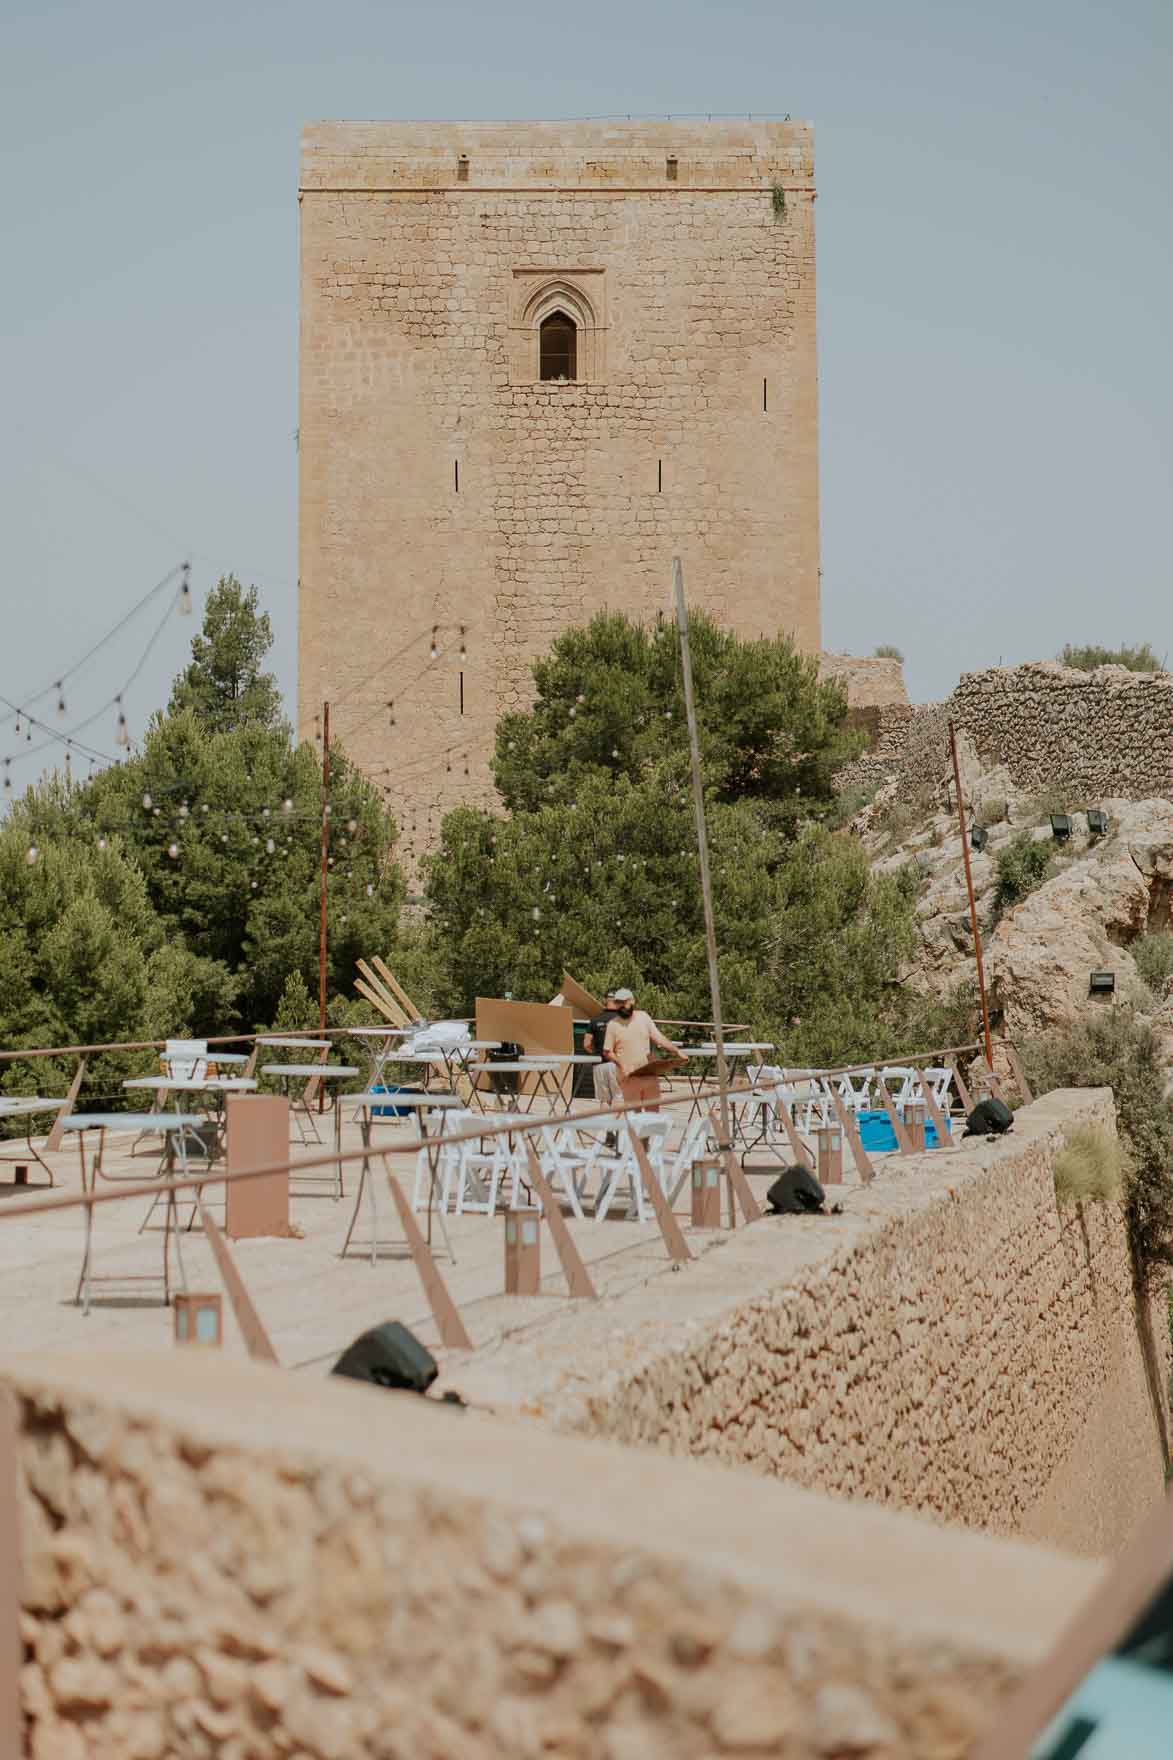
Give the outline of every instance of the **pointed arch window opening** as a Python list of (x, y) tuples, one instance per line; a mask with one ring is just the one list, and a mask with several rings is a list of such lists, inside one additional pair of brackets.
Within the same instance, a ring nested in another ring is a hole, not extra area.
[(577, 378), (577, 327), (573, 319), (561, 309), (554, 309), (539, 325), (540, 377), (542, 381), (574, 382)]

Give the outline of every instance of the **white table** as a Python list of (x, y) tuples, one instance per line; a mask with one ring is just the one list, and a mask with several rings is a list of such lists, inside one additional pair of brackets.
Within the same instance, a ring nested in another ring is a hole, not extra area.
[[(186, 1173), (185, 1133), (202, 1122), (197, 1114), (170, 1113), (166, 1114), (100, 1113), (68, 1115), (60, 1121), (62, 1131), (78, 1134), (82, 1195), (94, 1193), (98, 1177), (111, 1183), (138, 1181), (139, 1174), (110, 1175), (101, 1167), (107, 1130), (131, 1132), (155, 1131), (165, 1136), (165, 1147), (155, 1177), (170, 1170), (177, 1149), (181, 1171)], [(84, 1254), (74, 1301), (83, 1303), (83, 1314), (89, 1315), (91, 1286), (97, 1282), (137, 1283), (159, 1281), (157, 1276), (149, 1274), (112, 1274), (96, 1278), (91, 1271), (93, 1235), (93, 1205), (86, 1205)], [(169, 1246), (174, 1231), (181, 1286), (187, 1288), (182, 1259), (176, 1193), (166, 1192), (162, 1277), (165, 1305), (170, 1303)], [(85, 1152), (85, 1132), (92, 1130), (99, 1131), (98, 1147), (87, 1170)], [(162, 1192), (154, 1198), (147, 1215), (151, 1214)]]
[[(325, 1082), (347, 1080), (359, 1074), (357, 1066), (297, 1063), (293, 1064), (270, 1064), (262, 1067), (261, 1074), (288, 1088), (296, 1081), (314, 1076)], [(300, 1101), (289, 1091), (291, 1110), (296, 1116), (298, 1112), (307, 1120), (315, 1142), (320, 1145), (322, 1141), (312, 1110), (302, 1095)], [(335, 1153), (341, 1153), (341, 1094), (335, 1094), (333, 1103)], [(343, 1196), (342, 1170), (340, 1162), (336, 1167), (337, 1197)], [(299, 1123), (299, 1136), (304, 1147), (311, 1141)]]
[[(67, 1103), (65, 1099), (49, 1099), (36, 1096), (1, 1096), (0, 1101), (0, 1122), (10, 1118), (21, 1118), (30, 1119), (39, 1114), (51, 1113), (58, 1114)], [(25, 1136), (28, 1154), (47, 1172), (50, 1186), (55, 1184), (53, 1172), (37, 1149), (32, 1144), (31, 1129), (26, 1129)], [(23, 1168), (27, 1174), (27, 1163), (22, 1155), (0, 1155), (0, 1160), (14, 1162), (18, 1168), (14, 1184), (25, 1185), (28, 1181), (19, 1176)]]
[(124, 1080), (121, 1087), (128, 1091), (152, 1091), (160, 1105), (155, 1116), (164, 1117), (162, 1106), (168, 1095), (172, 1098), (174, 1110), (178, 1111), (178, 1095), (183, 1094), (211, 1095), (217, 1102), (215, 1109), (216, 1137), (213, 1146), (205, 1147), (200, 1139), (202, 1151), (209, 1165), (224, 1152), (224, 1103), (229, 1094), (254, 1092), (258, 1084), (254, 1078), (242, 1077), (143, 1077)]
[[(419, 1112), (433, 1109), (442, 1112), (462, 1108), (464, 1103), (454, 1094), (426, 1094), (389, 1096), (384, 1092), (366, 1092), (358, 1097), (358, 1110), (362, 1115), (360, 1121), (364, 1152), (371, 1148), (371, 1134), (376, 1108), (389, 1105), (404, 1106), (416, 1111), (420, 1137), (425, 1135), (418, 1119)], [(377, 1239), (377, 1217), (373, 1178), (368, 1182), (368, 1156), (364, 1154), (359, 1189), (347, 1234), (339, 1256), (345, 1256), (352, 1237), (365, 1187), (368, 1193), (371, 1225), (370, 1257), (372, 1266), (376, 1263)], [(439, 1151), (428, 1144), (427, 1151), (429, 1174), (429, 1195), (426, 1239), (431, 1247), (433, 1203)], [(452, 1264), (457, 1263), (442, 1213), (437, 1213), (446, 1249)], [(441, 1116), (441, 1136), (443, 1132), (443, 1116)]]
[[(716, 1079), (718, 1048), (714, 1042), (705, 1042), (699, 1045), (680, 1047), (687, 1060), (701, 1063), (697, 1070), (682, 1069), (682, 1073), (693, 1095), (693, 1100), (686, 1124), (703, 1111), (707, 1100), (713, 1097), (713, 1083)], [(727, 1066), (732, 1066), (739, 1060), (751, 1058), (775, 1049), (773, 1045), (762, 1042), (733, 1041), (724, 1043), (723, 1050)], [(737, 1136), (737, 1121), (734, 1115), (734, 1136)]]

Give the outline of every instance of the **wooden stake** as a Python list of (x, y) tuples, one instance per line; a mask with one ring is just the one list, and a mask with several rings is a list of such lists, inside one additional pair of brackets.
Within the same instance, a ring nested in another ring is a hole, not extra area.
[(937, 1147), (949, 1147), (949, 1139), (945, 1118), (932, 1093), (931, 1086), (923, 1072), (918, 1072), (921, 1097), (937, 1134)]
[(693, 1257), (648, 1157), (644, 1143), (635, 1133), (632, 1125), (629, 1132), (645, 1188), (652, 1203), (663, 1239), (671, 1259), (678, 1263), (690, 1261)]
[[(732, 1189), (733, 1168), (731, 1117), (728, 1095), (728, 1069), (725, 1054), (717, 951), (707, 844), (707, 834), (697, 720), (692, 677), (688, 615), (680, 558), (673, 559), (673, 590), (680, 643), (683, 689), (688, 727), (692, 783), (711, 998), (719, 1096), (718, 1149), (725, 1154)], [(731, 1188), (730, 1203), (731, 1226), (735, 1226), (735, 1207)], [(756, 1206), (742, 1175), (745, 1191), (756, 1211)]]
[(875, 1177), (875, 1169), (863, 1146), (858, 1128), (850, 1109), (845, 1106), (832, 1082), (830, 1086), (830, 1097), (841, 1127), (851, 1146), (854, 1161), (863, 1184), (870, 1184)]
[(973, 1110), (973, 1100), (955, 1061), (951, 1059), (948, 1066), (952, 1072), (954, 1084), (967, 1114)]
[(373, 956), (372, 964), (394, 997), (408, 1013), (411, 1023), (422, 1021), (423, 1017), (421, 1012), (399, 983), (384, 961), (378, 956)]
[(201, 1191), (196, 1198), (202, 1226), (213, 1252), (237, 1322), (251, 1358), (279, 1365), (279, 1360), (240, 1275), (227, 1245), (217, 1225), (205, 1206)]
[(86, 1071), (88, 1059), (83, 1056), (79, 1061), (65, 1101), (59, 1111), (48, 1136), (45, 1147), (48, 1154), (58, 1152), (63, 1133), (62, 1126), (63, 1119), (75, 1110), (77, 1098)]
[(1034, 1097), (1015, 1047), (1009, 1040), (1003, 1040), (1002, 1044), (1007, 1056), (1008, 1061), (1024, 1103), (1031, 1104)]
[(980, 931), (977, 916), (958, 756), (954, 723), (950, 719), (948, 727), (955, 783), (963, 858), (974, 944), (987, 1061), (992, 1069), (993, 1065), (991, 1036)]
[(531, 1139), (527, 1134), (525, 1144), (530, 1171), (530, 1182), (539, 1196), (572, 1297), (598, 1299), (596, 1290), (585, 1265), (574, 1243), (555, 1197), (542, 1169)]
[(384, 1155), (383, 1160), (392, 1197), (443, 1344), (447, 1348), (470, 1350), (474, 1347), (407, 1200)]
[(900, 1153), (904, 1156), (911, 1155), (913, 1151), (902, 1121), (899, 1116), (886, 1085), (881, 1077), (879, 1084), (880, 1098), (892, 1126)]
[[(735, 1199), (740, 1203), (746, 1223), (761, 1219), (762, 1212), (730, 1143), (723, 1151), (729, 1188), (731, 1210)], [(709, 1116), (715, 1135), (720, 1133), (716, 1114), (710, 1110)]]

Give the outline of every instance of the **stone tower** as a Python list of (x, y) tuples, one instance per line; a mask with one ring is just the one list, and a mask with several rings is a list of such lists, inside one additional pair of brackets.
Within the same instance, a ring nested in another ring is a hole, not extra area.
[(304, 130), (301, 167), (300, 518), (299, 728), (312, 738), (323, 700), (331, 701), (332, 734), (386, 791), (418, 851), (453, 804), (492, 798), (486, 765), (498, 713), (528, 702), (531, 663), (562, 629), (607, 606), (646, 618), (668, 609), (672, 555), (681, 554), (689, 597), (746, 636), (787, 630), (811, 653), (820, 645), (812, 130), (805, 123), (726, 122), (444, 124), (320, 123)]

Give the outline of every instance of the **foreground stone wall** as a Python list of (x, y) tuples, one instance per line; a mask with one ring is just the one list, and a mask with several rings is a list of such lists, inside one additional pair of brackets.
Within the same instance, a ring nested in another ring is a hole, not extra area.
[(22, 1521), (25, 1751), (36, 1760), (478, 1760), (482, 1759), (678, 1760), (767, 1753), (808, 1760), (960, 1760), (1019, 1676), (1043, 1656), (1098, 1576), (1094, 1567), (1035, 1548), (942, 1530), (886, 1511), (848, 1508), (791, 1487), (445, 1410), (432, 1402), (187, 1351), (174, 1357), (11, 1358), (0, 1372), (15, 1398), (19, 1468), (14, 1492)]
[(670, 1308), (643, 1291), (517, 1344), (483, 1369), (523, 1410), (559, 1428), (741, 1466), (845, 1498), (865, 1499), (995, 1534), (1026, 1535), (1090, 1556), (1118, 1549), (1162, 1492), (1168, 1328), (1162, 1315), (1151, 1329), (1157, 1407), (1140, 1346), (1121, 1208), (1109, 1202), (1059, 1209), (1053, 1190), (1053, 1156), (1073, 1125), (1091, 1120), (1115, 1131), (1110, 1090), (1056, 1092), (1017, 1113), (1013, 1133), (989, 1145), (883, 1162), (875, 1185), (845, 1191), (843, 1216), (771, 1219), (744, 1231), (692, 1268)]
[(871, 785), (897, 775), (910, 787), (936, 785), (950, 775), (947, 721), (969, 736), (984, 763), (1004, 765), (1016, 787), (1028, 790), (1063, 782), (1086, 794), (1088, 805), (1107, 795), (1139, 799), (1173, 797), (1173, 673), (1139, 674), (1111, 665), (1087, 673), (1047, 661), (965, 674), (944, 703), (883, 708), (870, 720), (871, 750), (839, 775), (840, 788)]

